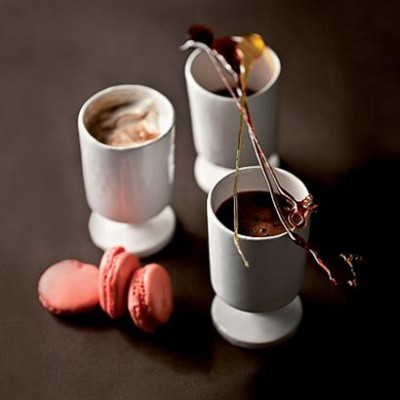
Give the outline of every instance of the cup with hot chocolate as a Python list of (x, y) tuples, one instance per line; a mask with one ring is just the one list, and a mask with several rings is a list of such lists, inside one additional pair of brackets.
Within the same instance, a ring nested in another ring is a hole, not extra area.
[(175, 215), (169, 204), (171, 196), (174, 173), (174, 150), (175, 114), (173, 106), (165, 96), (151, 88), (139, 85), (120, 85), (105, 89), (95, 94), (86, 101), (80, 110), (78, 117), (78, 126), (84, 184), (87, 200), (92, 212), (89, 222), (89, 230), (92, 240), (98, 247), (105, 249), (115, 245), (121, 245), (140, 256), (146, 256), (161, 250), (172, 238), (175, 227)]
[[(241, 249), (249, 264), (246, 268), (234, 242), (233, 207), (232, 189), (235, 177), (234, 173), (229, 174), (217, 183), (208, 195), (207, 208), (210, 266), (211, 283), (216, 294), (212, 307), (213, 322), (219, 332), (230, 342), (243, 347), (263, 347), (285, 339), (294, 333), (301, 320), (302, 308), (298, 294), (302, 284), (307, 252), (289, 238), (276, 212), (260, 167), (246, 167), (241, 169), (241, 176), (238, 195), (238, 208), (239, 238)], [(276, 176), (281, 186), (299, 200), (309, 195), (306, 187), (297, 177), (281, 169), (275, 169)], [(295, 232), (307, 241), (309, 230), (309, 222), (303, 227)], [(284, 198), (275, 195), (285, 217), (286, 215)]]
[[(278, 169), (272, 159), (275, 146), (277, 83), (280, 71), (279, 60), (257, 32), (241, 36), (216, 36), (212, 29), (202, 24), (195, 24), (188, 29), (187, 39), (180, 49), (196, 49), (189, 57), (185, 68), (194, 138), (198, 156), (195, 166), (195, 176), (200, 187), (206, 191), (215, 183), (208, 196), (207, 206), (211, 279), (216, 295), (212, 307), (213, 322), (219, 332), (230, 342), (246, 347), (261, 347), (283, 340), (294, 332), (301, 319), (301, 303), (297, 295), (301, 285), (307, 251), (324, 271), (333, 284), (345, 283), (353, 288), (358, 284), (353, 263), (358, 256), (341, 254), (350, 275), (344, 282), (336, 279), (331, 269), (308, 241), (309, 218), (317, 206), (301, 181), (287, 172)], [(257, 160), (258, 167), (241, 168), (250, 164)], [(234, 165), (235, 170), (231, 172), (225, 167)], [(224, 88), (219, 89), (222, 81)]]
[[(218, 180), (235, 168), (238, 130), (240, 123), (240, 113), (234, 100), (226, 88), (208, 55), (202, 51), (197, 49), (189, 55), (185, 65), (185, 77), (189, 102), (193, 136), (197, 156), (194, 167), (194, 173), (197, 184), (203, 191), (208, 192)], [(247, 101), (260, 142), (264, 149), (268, 149), (267, 155), (274, 166), (279, 163), (277, 153), (279, 98), (279, 80), (281, 68), (279, 57), (270, 47), (266, 47), (263, 53), (255, 63), (248, 76)], [(241, 157), (241, 166), (257, 165), (257, 161), (247, 132), (243, 137)]]

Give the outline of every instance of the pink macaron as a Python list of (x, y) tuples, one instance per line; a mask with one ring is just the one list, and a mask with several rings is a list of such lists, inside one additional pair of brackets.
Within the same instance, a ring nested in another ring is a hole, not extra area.
[(89, 311), (97, 307), (99, 303), (98, 284), (98, 269), (95, 265), (88, 264), (75, 260), (64, 260), (51, 266), (41, 275), (38, 285), (38, 293), (41, 304), (49, 311), (55, 314), (66, 314), (79, 313)]
[(112, 318), (122, 317), (126, 313), (127, 307), (127, 298), (128, 288), (134, 271), (141, 267), (139, 259), (133, 254), (125, 251), (123, 247), (118, 246), (106, 250), (101, 260), (99, 270), (99, 282), (98, 287), (100, 303), (101, 308)]
[(146, 266), (135, 271), (130, 284), (128, 295), (128, 307), (131, 317), (138, 328), (146, 332), (154, 332), (158, 326), (167, 322), (172, 314), (173, 308), (173, 292), (171, 280), (169, 274), (161, 265), (153, 263)]

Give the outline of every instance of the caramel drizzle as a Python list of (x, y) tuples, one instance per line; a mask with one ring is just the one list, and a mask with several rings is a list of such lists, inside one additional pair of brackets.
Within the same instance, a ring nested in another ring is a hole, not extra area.
[[(206, 52), (217, 71), (222, 81), (232, 98), (234, 99), (241, 116), (241, 122), (239, 134), (236, 160), (235, 195), (238, 186), (241, 148), (241, 139), (243, 128), (243, 120), (245, 121), (256, 157), (267, 185), (274, 207), (281, 222), (290, 239), (295, 243), (310, 253), (315, 261), (324, 271), (331, 282), (335, 285), (342, 283), (337, 281), (333, 276), (330, 269), (324, 262), (319, 255), (317, 251), (312, 248), (309, 243), (293, 230), (306, 226), (308, 215), (318, 207), (313, 201), (311, 193), (299, 202), (284, 188), (280, 185), (273, 168), (270, 164), (258, 139), (252, 119), (250, 114), (246, 97), (246, 79), (243, 79), (246, 73), (243, 69), (243, 64), (239, 63), (239, 72), (236, 72), (230, 63), (215, 49), (211, 47), (213, 38), (207, 37), (208, 44), (201, 41), (189, 39), (179, 48), (185, 50), (192, 48), (197, 48)], [(351, 255), (347, 256), (341, 254), (340, 256), (349, 268), (351, 278), (344, 282), (350, 286), (357, 287), (357, 279), (353, 263), (354, 261), (358, 261), (360, 257)], [(235, 218), (235, 244), (245, 266), (250, 266), (240, 247), (237, 235), (237, 219)], [(277, 199), (277, 193), (285, 200), (288, 210), (288, 219), (285, 218)], [(237, 85), (234, 89), (229, 81), (230, 76)], [(235, 199), (235, 216), (237, 215), (237, 195)], [(227, 38), (227, 40), (234, 42), (234, 38)], [(206, 32), (211, 35), (211, 31)]]

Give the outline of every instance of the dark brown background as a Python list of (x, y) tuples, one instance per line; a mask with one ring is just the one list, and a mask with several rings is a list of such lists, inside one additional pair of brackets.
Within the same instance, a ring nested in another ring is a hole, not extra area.
[[(399, 182), (400, 148), (399, 88), (399, 2), (395, 1), (248, 1), (226, 0), (64, 1), (32, 1), (0, 0), (0, 181), (1, 185), (0, 288), (0, 399), (275, 399), (293, 390), (296, 394), (369, 393), (378, 388), (382, 399), (391, 382), (385, 357), (393, 358), (396, 345), (393, 323), (399, 318), (394, 306), (398, 260), (396, 256), (398, 234), (388, 235), (387, 221), (398, 227), (398, 199), (393, 193)], [(182, 67), (188, 54), (177, 51), (189, 25), (199, 21), (215, 27), (221, 35), (259, 32), (280, 56), (283, 64), (280, 139), (280, 151), (284, 166), (305, 180), (321, 207), (314, 219), (312, 238), (324, 252), (351, 251), (363, 254), (359, 289), (333, 288), (310, 260), (303, 288), (304, 318), (297, 335), (291, 341), (266, 351), (246, 351), (229, 345), (214, 332), (209, 313), (213, 293), (209, 283), (204, 194), (195, 185), (192, 172), (194, 153)], [(35, 290), (40, 273), (50, 264), (65, 258), (76, 258), (97, 264), (102, 253), (92, 245), (87, 232), (88, 209), (83, 192), (76, 124), (78, 108), (93, 92), (117, 83), (139, 83), (151, 86), (169, 96), (177, 111), (176, 183), (172, 204), (180, 222), (172, 245), (152, 259), (165, 264), (173, 278), (176, 307), (172, 320), (153, 337), (139, 333), (127, 320), (110, 321), (99, 311), (82, 318), (55, 318), (40, 307)]]

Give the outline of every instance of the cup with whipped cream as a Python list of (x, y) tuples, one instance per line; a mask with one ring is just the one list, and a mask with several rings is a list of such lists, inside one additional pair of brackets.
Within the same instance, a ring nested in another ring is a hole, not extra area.
[(78, 125), (84, 185), (87, 201), (92, 212), (89, 222), (89, 231), (94, 244), (103, 249), (116, 245), (122, 245), (141, 256), (146, 256), (161, 250), (172, 238), (175, 227), (175, 214), (169, 205), (172, 189), (174, 173), (174, 155), (175, 111), (170, 101), (161, 93), (151, 88), (140, 85), (120, 85), (105, 89), (95, 94), (86, 101), (81, 108), (78, 117)]

